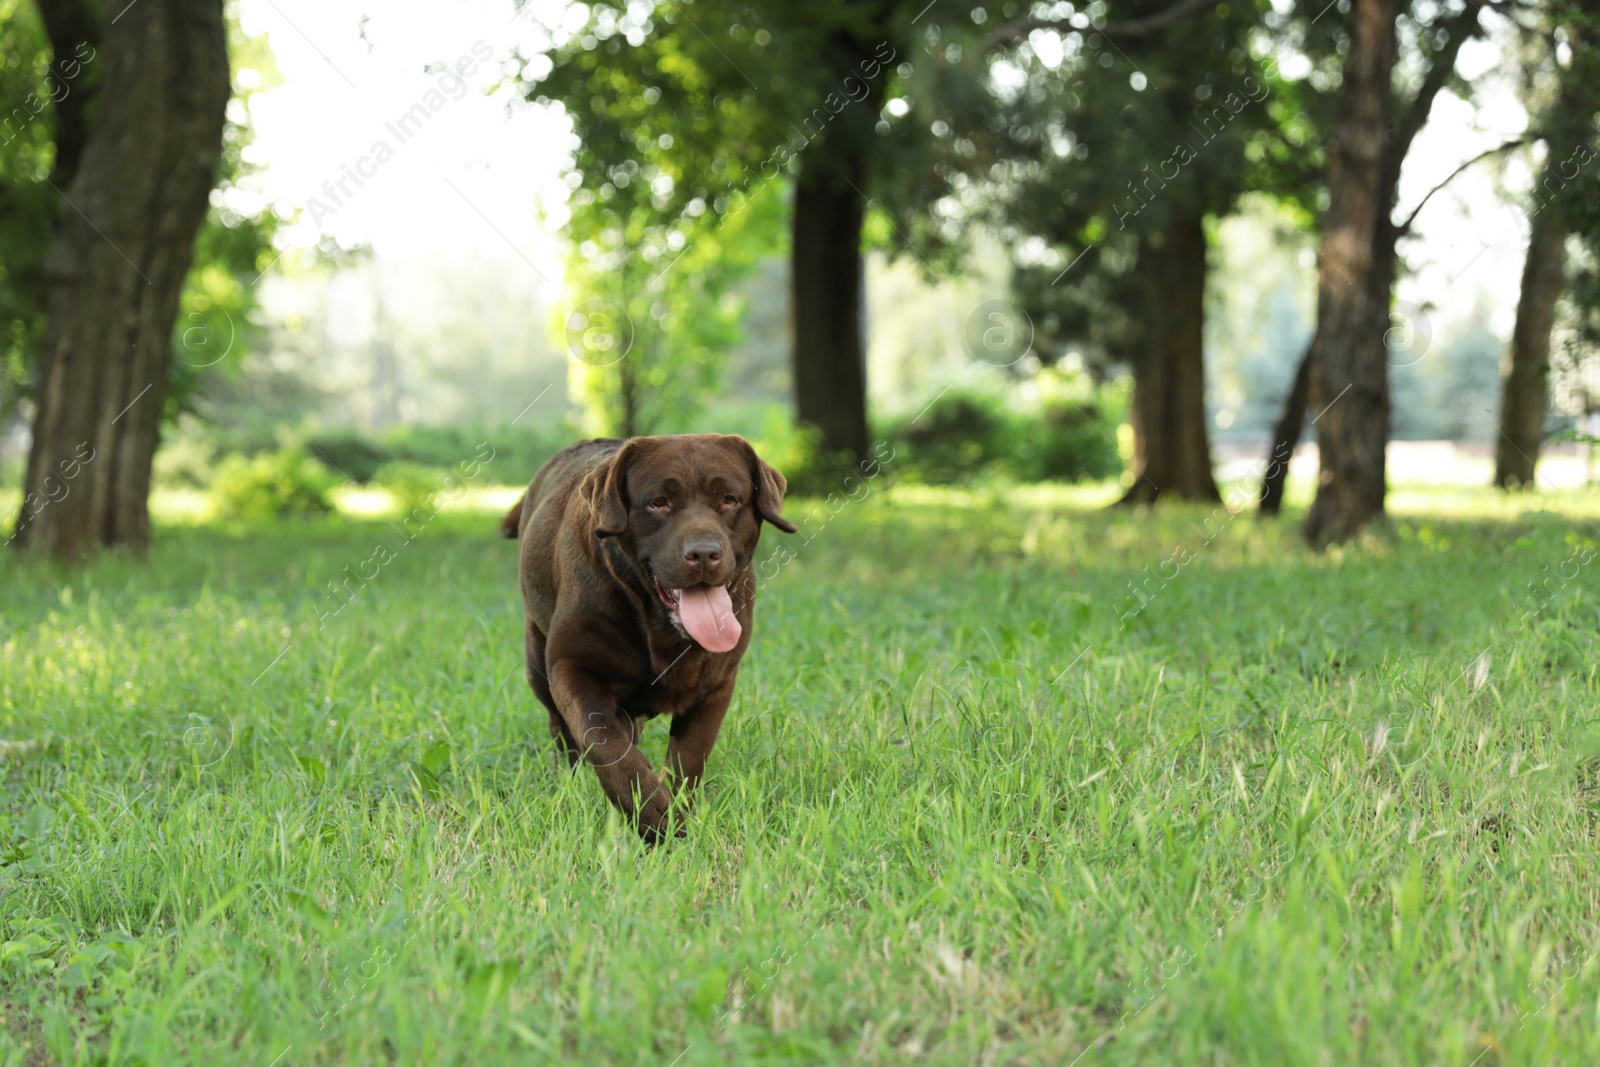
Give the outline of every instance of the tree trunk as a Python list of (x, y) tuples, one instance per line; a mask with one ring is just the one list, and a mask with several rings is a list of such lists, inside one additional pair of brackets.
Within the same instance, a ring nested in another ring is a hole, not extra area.
[(1317, 544), (1349, 538), (1385, 509), (1385, 453), (1389, 416), (1386, 348), (1383, 339), (1388, 319), (1387, 291), (1376, 300), (1374, 267), (1393, 281), (1393, 263), (1386, 272), (1376, 263), (1380, 220), (1386, 224), (1391, 194), (1383, 181), (1386, 112), (1395, 53), (1395, 0), (1352, 0), (1349, 16), (1350, 41), (1337, 102), (1335, 132), (1328, 145), (1329, 204), (1325, 214), (1318, 268), (1318, 346), (1311, 370), (1311, 402), (1325, 409), (1317, 422), (1321, 469), (1318, 487), (1304, 530), (1308, 540)]
[[(643, 350), (636, 353), (630, 349), (617, 364), (618, 374), (619, 420), (616, 426), (607, 428), (607, 432), (628, 439), (641, 435), (639, 361), (645, 358)], [(653, 350), (658, 348), (656, 324), (652, 321), (648, 329), (646, 342)], [(640, 339), (635, 331), (635, 344)]]
[(37, 6), (52, 49), (51, 75), (55, 120), (55, 156), (51, 181), (59, 188), (65, 188), (72, 180), (80, 163), (90, 128), (89, 114), (98, 81), (98, 49), (101, 39), (100, 18), (92, 0), (38, 0)]
[(1259, 511), (1263, 517), (1275, 517), (1280, 514), (1289, 463), (1303, 433), (1316, 340), (1315, 334), (1301, 357), (1290, 389), (1285, 399), (1282, 413), (1274, 429), (1274, 434), (1260, 488)]
[(45, 260), (47, 292), (42, 372), (24, 497), (14, 541), (69, 559), (95, 546), (148, 544), (148, 497), (152, 459), (159, 439), (174, 324), (183, 285), (215, 176), (230, 86), (226, 36), (221, 0), (140, 0), (106, 27), (101, 57), (100, 112), (71, 185), (65, 189), (59, 236)]
[(1164, 495), (1200, 501), (1220, 501), (1212, 470), (1206, 414), (1203, 350), (1204, 298), (1207, 277), (1206, 244), (1202, 216), (1178, 219), (1168, 232), (1165, 245), (1147, 249), (1151, 284), (1150, 313), (1156, 317), (1150, 351), (1135, 361), (1131, 421), (1134, 433), (1133, 483), (1118, 504), (1149, 503)]
[[(853, 464), (866, 458), (869, 448), (862, 321), (863, 263), (860, 248), (865, 202), (858, 190), (865, 178), (860, 158), (848, 164), (835, 159), (832, 165), (815, 166), (808, 158), (797, 183), (792, 222), (792, 259), (793, 373), (798, 421), (819, 429), (823, 455), (845, 454)], [(813, 145), (810, 152), (824, 151), (825, 145)], [(842, 143), (834, 151), (847, 150)]]
[(1494, 484), (1508, 491), (1533, 487), (1548, 400), (1550, 346), (1556, 306), (1564, 287), (1566, 229), (1556, 211), (1541, 210), (1533, 216), (1510, 352), (1510, 362), (1503, 384)]

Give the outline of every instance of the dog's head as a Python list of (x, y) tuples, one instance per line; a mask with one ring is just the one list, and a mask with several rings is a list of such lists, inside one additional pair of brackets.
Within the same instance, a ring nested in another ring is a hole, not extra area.
[(763, 520), (791, 534), (796, 529), (780, 513), (787, 484), (783, 475), (760, 459), (749, 442), (739, 436), (700, 434), (632, 439), (587, 476), (580, 491), (589, 506), (594, 537), (615, 539), (676, 627), (701, 646), (713, 652), (725, 652), (737, 645), (741, 631), (726, 588), (750, 566)]

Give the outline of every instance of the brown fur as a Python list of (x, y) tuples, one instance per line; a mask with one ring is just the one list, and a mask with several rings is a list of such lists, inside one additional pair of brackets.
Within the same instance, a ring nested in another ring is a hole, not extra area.
[[(791, 533), (795, 528), (780, 516), (787, 481), (738, 436), (689, 435), (582, 441), (553, 456), (534, 478), (525, 496), (500, 524), (505, 537), (520, 537), (520, 576), (526, 615), (526, 657), (530, 685), (549, 713), (550, 734), (573, 767), (586, 757), (611, 802), (634, 821), (644, 839), (654, 842), (666, 835), (674, 790), (684, 795), (698, 784), (728, 707), (741, 659), (752, 636), (756, 584), (752, 562), (763, 520)], [(656, 592), (652, 571), (670, 588), (726, 582), (743, 634), (728, 653), (710, 653), (680, 632)], [(671, 717), (665, 782), (657, 776), (636, 745), (644, 722), (657, 714)], [(667, 509), (649, 506), (667, 498)]]

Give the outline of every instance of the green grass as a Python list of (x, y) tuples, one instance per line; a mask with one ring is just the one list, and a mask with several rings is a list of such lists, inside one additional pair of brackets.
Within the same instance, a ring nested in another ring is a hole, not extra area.
[[(1205, 545), (1203, 509), (1109, 514), (1088, 507), (1096, 494), (1038, 489), (965, 493), (901, 489), (844, 507), (808, 544), (767, 533), (798, 553), (763, 589), (755, 638), (689, 836), (652, 852), (610, 812), (592, 775), (556, 771), (540, 710), (522, 681), (514, 553), (487, 513), (442, 515), (409, 545), (377, 519), (254, 527), (166, 526), (145, 563), (109, 556), (78, 571), (6, 558), (0, 584), (0, 1061), (7, 1063), (751, 1063), (1410, 1064), (1591, 1063), (1600, 1049), (1600, 755), (1597, 591), (1600, 494), (1522, 498), (1409, 489), (1390, 528), (1327, 555), (1306, 552), (1294, 529), (1238, 516)], [(384, 541), (396, 556), (336, 615), (325, 590)], [(1130, 589), (1182, 545), (1195, 555), (1127, 623)], [(665, 729), (653, 723), (645, 749), (660, 761)]]

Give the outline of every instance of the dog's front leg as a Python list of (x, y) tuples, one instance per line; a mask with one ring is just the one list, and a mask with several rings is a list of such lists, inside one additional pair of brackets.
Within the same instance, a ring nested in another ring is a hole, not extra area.
[(685, 794), (699, 785), (708, 757), (715, 744), (733, 692), (734, 678), (729, 679), (693, 706), (672, 719), (667, 755), (667, 770), (674, 787)]
[(655, 843), (667, 835), (671, 795), (635, 744), (633, 723), (619, 712), (615, 696), (593, 675), (570, 660), (553, 663), (550, 672), (551, 690), (566, 725), (598, 777), (610, 801), (634, 822), (644, 840)]

